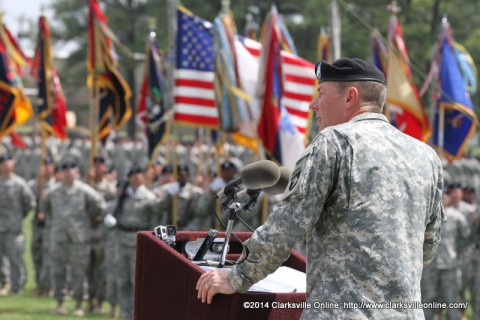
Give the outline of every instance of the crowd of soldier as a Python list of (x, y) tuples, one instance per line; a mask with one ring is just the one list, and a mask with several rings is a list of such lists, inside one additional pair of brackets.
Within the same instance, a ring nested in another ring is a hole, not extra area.
[[(34, 263), (37, 292), (41, 295), (53, 295), (57, 301), (56, 314), (66, 314), (65, 298), (70, 294), (75, 301), (74, 315), (81, 316), (85, 313), (82, 303), (87, 298), (87, 312), (101, 312), (103, 303), (108, 302), (111, 307), (111, 316), (115, 315), (119, 306), (119, 314), (126, 319), (132, 318), (136, 238), (136, 232), (143, 230), (153, 230), (154, 226), (172, 224), (174, 205), (177, 230), (206, 230), (219, 225), (215, 221), (213, 210), (217, 210), (214, 199), (217, 192), (228, 182), (236, 178), (243, 164), (239, 157), (232, 157), (232, 146), (227, 144), (227, 156), (210, 162), (211, 171), (201, 175), (200, 157), (206, 157), (198, 153), (209, 151), (207, 146), (190, 146), (178, 145), (176, 149), (180, 159), (175, 182), (173, 176), (173, 167), (164, 159), (172, 158), (165, 149), (160, 151), (156, 160), (147, 168), (146, 153), (142, 142), (120, 141), (113, 149), (101, 149), (88, 169), (88, 140), (71, 141), (56, 149), (49, 145), (49, 154), (40, 165), (33, 160), (39, 162), (40, 154), (39, 148), (27, 149), (6, 148), (1, 152), (0, 169), (8, 167), (7, 173), (0, 180), (0, 208), (0, 245), (7, 250), (0, 250), (2, 265), (0, 275), (1, 293), (17, 294), (25, 286), (26, 272), (22, 258), (24, 249), (24, 235), (21, 229), (22, 221), (30, 211), (34, 211), (31, 248)], [(256, 212), (245, 218), (253, 229), (261, 223), (259, 205)], [(219, 174), (214, 177), (215, 165), (220, 161)], [(137, 144), (144, 153), (132, 151)], [(245, 227), (239, 224), (234, 229), (245, 231)], [(36, 176), (32, 177), (32, 168), (36, 168)]]

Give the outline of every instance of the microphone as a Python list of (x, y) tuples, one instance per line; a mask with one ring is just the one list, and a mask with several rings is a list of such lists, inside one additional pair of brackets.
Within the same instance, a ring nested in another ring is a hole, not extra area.
[(242, 209), (246, 211), (251, 211), (255, 205), (259, 195), (263, 191), (265, 194), (273, 196), (274, 195), (283, 194), (285, 190), (288, 185), (290, 177), (292, 171), (288, 168), (284, 167), (280, 167), (280, 177), (278, 181), (274, 185), (260, 189), (244, 189), (237, 193), (236, 196), (238, 198), (249, 196), (248, 201), (243, 205)]
[(245, 166), (240, 173), (240, 177), (227, 184), (222, 190), (217, 193), (217, 197), (225, 196), (230, 197), (234, 195), (241, 184), (242, 184), (249, 189), (260, 189), (272, 186), (280, 180), (280, 169), (274, 161), (266, 160), (261, 160)]
[(291, 169), (284, 167), (280, 167), (280, 177), (278, 181), (273, 185), (268, 187), (263, 188), (263, 192), (269, 195), (274, 195), (283, 194), (288, 185), (292, 171)]

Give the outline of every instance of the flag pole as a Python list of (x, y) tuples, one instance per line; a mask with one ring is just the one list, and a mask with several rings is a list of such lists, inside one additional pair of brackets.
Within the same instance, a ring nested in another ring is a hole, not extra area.
[[(176, 125), (173, 125), (174, 136), (173, 143), (173, 174), (174, 180), (177, 184), (178, 182), (178, 164), (177, 143), (177, 134)], [(180, 192), (180, 188), (177, 194), (172, 195), (172, 210), (171, 214), (172, 220), (172, 224), (176, 226), (178, 228), (177, 222), (178, 220), (178, 193)]]
[[(52, 110), (50, 90), (50, 79), (47, 78), (48, 73), (46, 68), (51, 61), (45, 61), (46, 55), (46, 51), (45, 37), (42, 42), (41, 41), (43, 48), (40, 49), (43, 51), (43, 70), (44, 74), (42, 76), (45, 82), (45, 103), (48, 110)], [(46, 141), (48, 133), (44, 125), (45, 120), (41, 118), (41, 113), (38, 118), (40, 127), (41, 148), (40, 163), (40, 169), (47, 156), (47, 148)], [(40, 175), (38, 177), (38, 200), (41, 199), (44, 188), (46, 182), (44, 176)], [(42, 4), (40, 9), (41, 17), (43, 17), (44, 10), (44, 6)], [(42, 33), (41, 19), (40, 17), (39, 24), (40, 29), (39, 32)], [(47, 18), (42, 18), (45, 19), (45, 23)], [(49, 55), (47, 58), (51, 58)]]
[(93, 92), (92, 101), (90, 107), (90, 137), (91, 145), (89, 159), (89, 169), (87, 172), (87, 182), (91, 182), (90, 172), (93, 167), (94, 159), (96, 155), (98, 138), (98, 125), (97, 121), (99, 109), (99, 89), (97, 84), (95, 63), (93, 73), (94, 73), (92, 81), (92, 86)]

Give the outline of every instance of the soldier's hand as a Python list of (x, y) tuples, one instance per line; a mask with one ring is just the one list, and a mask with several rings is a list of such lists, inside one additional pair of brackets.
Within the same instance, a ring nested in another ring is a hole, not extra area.
[(36, 218), (39, 224), (40, 223), (44, 223), (45, 221), (45, 216), (43, 212), (38, 212), (36, 216)]
[(218, 293), (227, 294), (231, 294), (235, 293), (235, 291), (229, 282), (228, 277), (228, 271), (221, 269), (216, 269), (202, 275), (198, 281), (196, 286), (196, 290), (198, 290), (197, 298), (201, 299), (202, 303), (212, 304), (211, 303), (214, 295)]

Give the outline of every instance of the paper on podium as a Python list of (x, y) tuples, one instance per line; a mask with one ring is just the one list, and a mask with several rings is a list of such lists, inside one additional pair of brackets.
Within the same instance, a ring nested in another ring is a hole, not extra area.
[[(289, 267), (282, 266), (273, 273), (269, 275), (264, 279), (254, 284), (247, 292), (262, 292), (279, 293), (306, 292), (306, 273), (293, 269)], [(203, 270), (207, 272), (217, 268), (208, 266), (200, 266)], [(229, 268), (223, 268), (228, 271), (232, 270)]]

